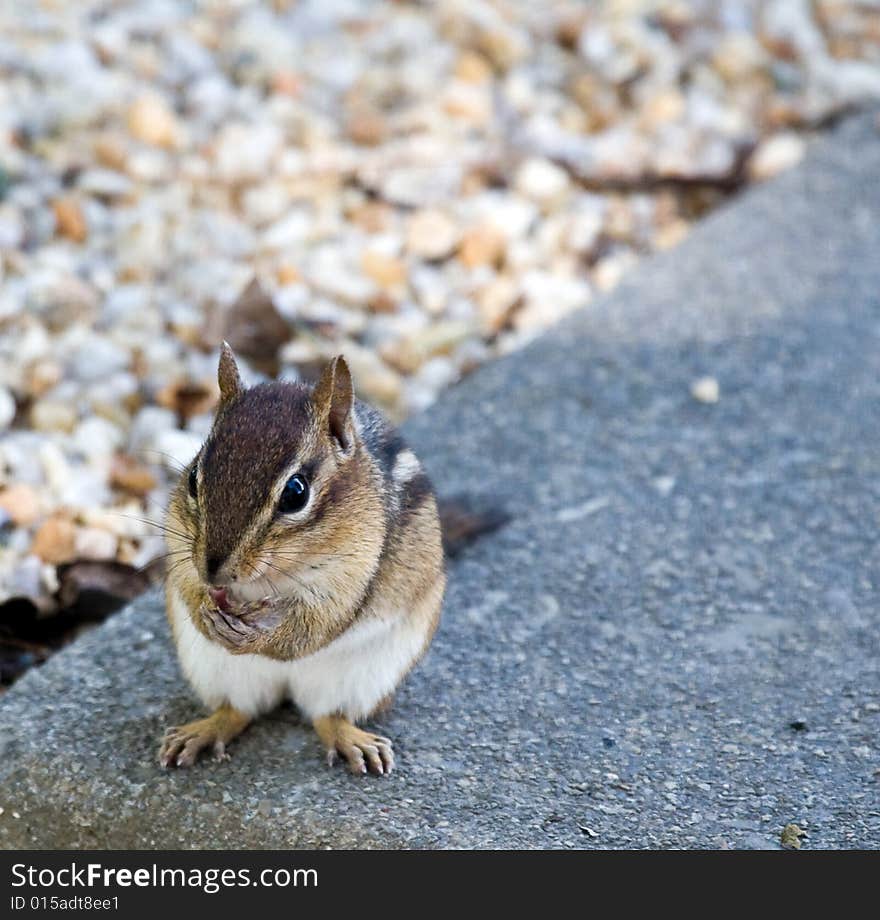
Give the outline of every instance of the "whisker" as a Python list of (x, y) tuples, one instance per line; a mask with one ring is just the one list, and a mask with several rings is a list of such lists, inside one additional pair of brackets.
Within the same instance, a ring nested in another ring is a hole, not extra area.
[(155, 562), (160, 560), (164, 560), (170, 557), (182, 555), (190, 555), (190, 549), (179, 549), (165, 552), (156, 556), (152, 557), (151, 562)]
[(164, 573), (165, 579), (169, 576), (181, 566), (186, 564), (189, 561), (186, 558), (178, 560), (172, 565), (164, 569)]
[(135, 570), (138, 575), (150, 575), (150, 570), (156, 567), (160, 569), (160, 574), (165, 576), (179, 564), (187, 562), (186, 558), (176, 560), (173, 565), (168, 566), (168, 561), (170, 557), (182, 555), (189, 556), (189, 550), (179, 550), (172, 552), (166, 553), (155, 556), (149, 559), (146, 563)]
[(172, 527), (164, 522), (160, 522), (122, 512), (112, 511), (112, 514), (145, 524), (153, 527), (165, 534), (170, 534), (186, 540), (194, 540), (194, 534), (188, 532), (184, 532)]
[(268, 551), (274, 555), (283, 558), (298, 559), (313, 556), (318, 557), (341, 558), (356, 558), (357, 554), (351, 553), (327, 552), (319, 552), (311, 551), (295, 552), (291, 551), (286, 553), (282, 550), (269, 547)]
[[(262, 561), (268, 566), (286, 578), (291, 579), (308, 591), (309, 586), (307, 585), (293, 573), (285, 570), (276, 565), (272, 562), (264, 558)], [(265, 576), (269, 582), (274, 588), (274, 584), (268, 576)]]
[(271, 589), (276, 597), (282, 597), (278, 589), (272, 580), (268, 575), (264, 573), (264, 577), (269, 583)]
[[(178, 459), (169, 453), (153, 448), (140, 448), (134, 452), (145, 457), (148, 454), (153, 454), (165, 458), (176, 471), (181, 474), (185, 472), (188, 465), (181, 465)], [(155, 463), (157, 461), (149, 461)]]

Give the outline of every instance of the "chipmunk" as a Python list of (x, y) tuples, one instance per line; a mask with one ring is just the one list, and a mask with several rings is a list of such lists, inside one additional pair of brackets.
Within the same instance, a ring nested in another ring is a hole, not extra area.
[(342, 356), (330, 361), (313, 389), (301, 383), (274, 381), (244, 389), (233, 353), (224, 342), (218, 368), (220, 401), (210, 435), (173, 490), (167, 515), (166, 536), (169, 554), (166, 589), (167, 611), (182, 670), (201, 700), (215, 711), (210, 716), (167, 731), (158, 754), (162, 766), (191, 766), (205, 748), (225, 760), (227, 745), (255, 719), (289, 697), (312, 724), (332, 763), (341, 755), (353, 773), (388, 774), (395, 764), (391, 740), (355, 726), (388, 705), (397, 686), (428, 649), (439, 621), (445, 585), (444, 559), (436, 500), (429, 480), (415, 455), (377, 411), (354, 397), (350, 372)]

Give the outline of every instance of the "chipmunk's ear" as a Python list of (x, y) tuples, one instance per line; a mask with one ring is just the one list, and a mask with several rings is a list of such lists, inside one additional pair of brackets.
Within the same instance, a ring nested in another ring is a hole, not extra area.
[(224, 341), (221, 348), (218, 369), (218, 381), (220, 392), (220, 403), (221, 407), (227, 404), (243, 392), (243, 387), (238, 367), (232, 350), (228, 343)]
[(330, 361), (323, 371), (313, 393), (313, 400), (319, 419), (327, 426), (329, 433), (344, 451), (348, 451), (354, 442), (352, 411), (354, 397), (351, 376), (347, 363), (342, 356), (337, 356)]

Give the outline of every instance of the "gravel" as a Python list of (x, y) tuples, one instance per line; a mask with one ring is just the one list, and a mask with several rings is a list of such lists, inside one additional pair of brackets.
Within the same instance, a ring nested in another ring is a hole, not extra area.
[[(773, 177), (801, 160), (810, 134), (852, 106), (880, 97), (878, 14), (874, 5), (836, 0), (709, 3), (445, 2), (441, 4), (310, 2), (89, 2), (3, 5), (0, 17), (0, 509), (9, 519), (0, 532), (0, 603), (25, 595), (44, 614), (57, 609), (58, 558), (67, 555), (69, 528), (102, 527), (104, 559), (139, 569), (162, 551), (155, 526), (171, 481), (195, 451), (217, 398), (214, 376), (217, 347), (224, 334), (237, 346), (252, 378), (266, 373), (309, 378), (329, 355), (346, 352), (360, 392), (398, 420), (429, 406), (440, 393), (489, 359), (515, 350), (625, 278), (644, 255), (679, 244), (695, 220), (745, 184)], [(235, 305), (254, 277), (265, 297), (244, 330)], [(12, 512), (24, 503), (35, 510), (25, 523)]]
[[(0, 840), (5, 847), (779, 847), (794, 834), (803, 849), (880, 846), (877, 786), (880, 763), (876, 522), (880, 516), (880, 356), (876, 293), (880, 287), (880, 133), (873, 113), (842, 125), (832, 141), (818, 145), (806, 164), (705, 221), (679, 249), (646, 262), (613, 293), (527, 348), (481, 369), (406, 426), (442, 493), (493, 494), (513, 516), (505, 527), (464, 551), (451, 567), (445, 617), (431, 654), (409, 679), (381, 730), (395, 739), (400, 770), (386, 780), (356, 779), (325, 766), (315, 739), (286, 708), (252, 729), (233, 747), (231, 762), (164, 774), (154, 760), (161, 730), (198, 712), (174, 664), (158, 596), (148, 595), (20, 680), (0, 701)], [(717, 403), (693, 398), (692, 382), (711, 376), (719, 383)]]

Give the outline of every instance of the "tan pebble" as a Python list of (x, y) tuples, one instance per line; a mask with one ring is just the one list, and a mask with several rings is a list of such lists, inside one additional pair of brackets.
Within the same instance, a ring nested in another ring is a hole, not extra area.
[(73, 560), (76, 555), (75, 539), (76, 535), (76, 528), (70, 520), (62, 517), (51, 517), (38, 529), (31, 546), (31, 552), (46, 562), (60, 564)]
[(583, 109), (586, 121), (584, 131), (598, 132), (606, 128), (619, 117), (620, 113), (616, 96), (612, 87), (603, 82), (597, 75), (587, 73), (577, 75), (570, 84), (570, 91), (573, 98)]
[(139, 553), (139, 549), (136, 543), (129, 539), (120, 539), (117, 551), (117, 561), (129, 565), (133, 564)]
[(28, 485), (20, 483), (15, 483), (0, 491), (0, 509), (6, 512), (16, 526), (29, 526), (36, 520), (40, 512), (40, 504), (38, 495), (35, 489)]
[(457, 228), (448, 216), (437, 210), (426, 209), (416, 212), (410, 219), (407, 234), (407, 249), (414, 255), (427, 260), (438, 260), (448, 257), (455, 247), (458, 240)]
[(466, 198), (485, 190), (492, 180), (497, 174), (492, 170), (480, 165), (468, 170), (465, 174), (462, 179), (460, 191), (463, 198)]
[(176, 117), (162, 98), (154, 94), (148, 94), (137, 99), (129, 110), (127, 124), (131, 135), (147, 144), (168, 148), (176, 145), (179, 129)]
[(612, 238), (618, 240), (627, 240), (633, 237), (635, 229), (635, 220), (630, 202), (621, 197), (615, 197), (610, 200), (606, 213), (605, 222), (605, 232)]
[(509, 70), (527, 56), (530, 50), (526, 42), (520, 38), (519, 34), (511, 30), (492, 28), (482, 33), (479, 38), (480, 49), (492, 63), (497, 71), (503, 73)]
[(446, 321), (435, 323), (408, 336), (388, 344), (382, 348), (382, 357), (390, 364), (403, 373), (410, 374), (419, 368), (431, 357), (449, 353), (457, 346), (472, 336), (475, 330), (472, 324), (459, 321)]
[(503, 234), (496, 228), (490, 225), (481, 225), (466, 232), (463, 236), (459, 246), (458, 255), (463, 264), (470, 268), (485, 265), (496, 265), (501, 261), (505, 251), (506, 240)]
[(394, 214), (393, 209), (383, 202), (368, 201), (352, 209), (347, 215), (348, 219), (361, 229), (369, 233), (382, 233), (389, 229)]
[(723, 79), (731, 84), (740, 84), (756, 71), (766, 65), (767, 54), (757, 39), (744, 32), (733, 32), (723, 37), (712, 54), (712, 64)]
[(52, 206), (56, 221), (56, 227), (59, 235), (77, 243), (81, 243), (87, 238), (88, 232), (87, 224), (80, 204), (72, 198), (64, 198), (53, 201)]
[(117, 171), (123, 171), (128, 158), (128, 152), (124, 140), (116, 135), (108, 133), (99, 136), (95, 142), (94, 149), (96, 158), (100, 164)]
[(409, 375), (415, 373), (424, 362), (424, 357), (412, 344), (408, 339), (395, 339), (384, 343), (380, 346), (379, 351), (381, 358), (391, 367), (402, 374)]
[(125, 283), (133, 283), (144, 282), (151, 277), (151, 272), (145, 265), (133, 262), (120, 268), (118, 276), (118, 281)]
[(407, 274), (404, 262), (397, 258), (385, 255), (374, 250), (367, 249), (363, 252), (361, 260), (362, 270), (376, 283), (385, 288), (397, 286), (405, 282)]
[(707, 404), (713, 404), (718, 402), (720, 395), (720, 389), (719, 384), (716, 378), (709, 376), (696, 379), (691, 385), (690, 391), (693, 398), (700, 402)]
[(380, 113), (368, 110), (359, 110), (352, 114), (347, 123), (347, 133), (350, 140), (361, 146), (377, 146), (384, 141), (388, 133), (388, 129), (386, 121)]
[(185, 323), (170, 321), (169, 326), (175, 337), (188, 346), (202, 350), (206, 347), (205, 332), (205, 327), (203, 323)]
[(680, 203), (676, 194), (669, 190), (665, 190), (658, 193), (655, 198), (654, 203), (654, 219), (657, 224), (665, 224), (678, 219), (680, 210)]
[(568, 133), (585, 133), (590, 129), (591, 121), (587, 115), (577, 105), (569, 104), (564, 107), (559, 113), (558, 118), (558, 123), (561, 130)]
[(386, 365), (375, 352), (354, 343), (347, 343), (338, 350), (344, 353), (354, 379), (356, 392), (361, 392), (368, 401), (374, 401), (390, 412), (399, 411), (402, 392), (402, 382), (399, 375)]
[(111, 469), (110, 478), (111, 485), (122, 490), (138, 495), (147, 495), (157, 484), (155, 477), (149, 468), (130, 457), (123, 455), (118, 455), (115, 459)]
[(677, 89), (667, 89), (653, 96), (646, 104), (640, 118), (643, 125), (647, 127), (655, 127), (679, 120), (685, 113), (686, 105), (684, 97)]
[(485, 331), (491, 335), (495, 335), (507, 325), (514, 310), (521, 299), (521, 292), (518, 283), (513, 279), (505, 276), (501, 276), (494, 279), (479, 292), (476, 299), (477, 304)]
[(92, 410), (96, 416), (103, 418), (124, 430), (128, 428), (131, 422), (131, 412), (127, 411), (125, 407), (116, 403), (99, 399), (95, 399), (91, 403)]
[[(138, 566), (141, 558), (141, 547), (133, 540), (124, 538), (119, 541), (119, 546), (116, 551), (116, 561), (124, 563), (128, 565)], [(161, 555), (161, 552), (156, 554)]]
[(459, 79), (471, 83), (482, 83), (492, 76), (492, 68), (484, 56), (472, 51), (464, 51), (455, 63), (454, 74)]
[(368, 301), (368, 309), (375, 314), (392, 314), (397, 312), (399, 305), (397, 300), (385, 291), (380, 291)]
[(276, 270), (276, 278), (280, 285), (296, 284), (302, 281), (302, 276), (297, 267), (288, 263), (286, 263), (279, 266)]
[(34, 403), (30, 410), (29, 416), (32, 427), (38, 431), (53, 432), (68, 432), (72, 431), (78, 420), (77, 414), (74, 408), (66, 403), (48, 399), (42, 399)]
[(294, 71), (284, 70), (275, 74), (272, 79), (272, 88), (274, 92), (290, 96), (294, 98), (298, 97), (302, 92), (304, 84), (302, 77)]
[(683, 220), (676, 220), (659, 228), (654, 239), (654, 244), (657, 249), (664, 250), (672, 248), (680, 243), (687, 235), (689, 231), (689, 225), (687, 221)]
[(79, 527), (75, 529), (74, 548), (76, 558), (90, 560), (101, 560), (114, 559), (117, 551), (117, 539), (115, 535), (107, 531), (94, 527)]
[(454, 82), (446, 90), (443, 96), (442, 105), (444, 112), (454, 118), (458, 118), (478, 124), (483, 124), (487, 122), (491, 114), (491, 99), (485, 91), (478, 87), (461, 82)]
[(28, 394), (34, 397), (40, 397), (50, 390), (60, 381), (62, 374), (62, 367), (57, 363), (48, 359), (42, 359), (30, 364), (25, 373), (25, 384)]
[(612, 255), (599, 260), (593, 270), (592, 279), (599, 290), (605, 292), (612, 290), (621, 280), (634, 258), (630, 253), (625, 255)]

